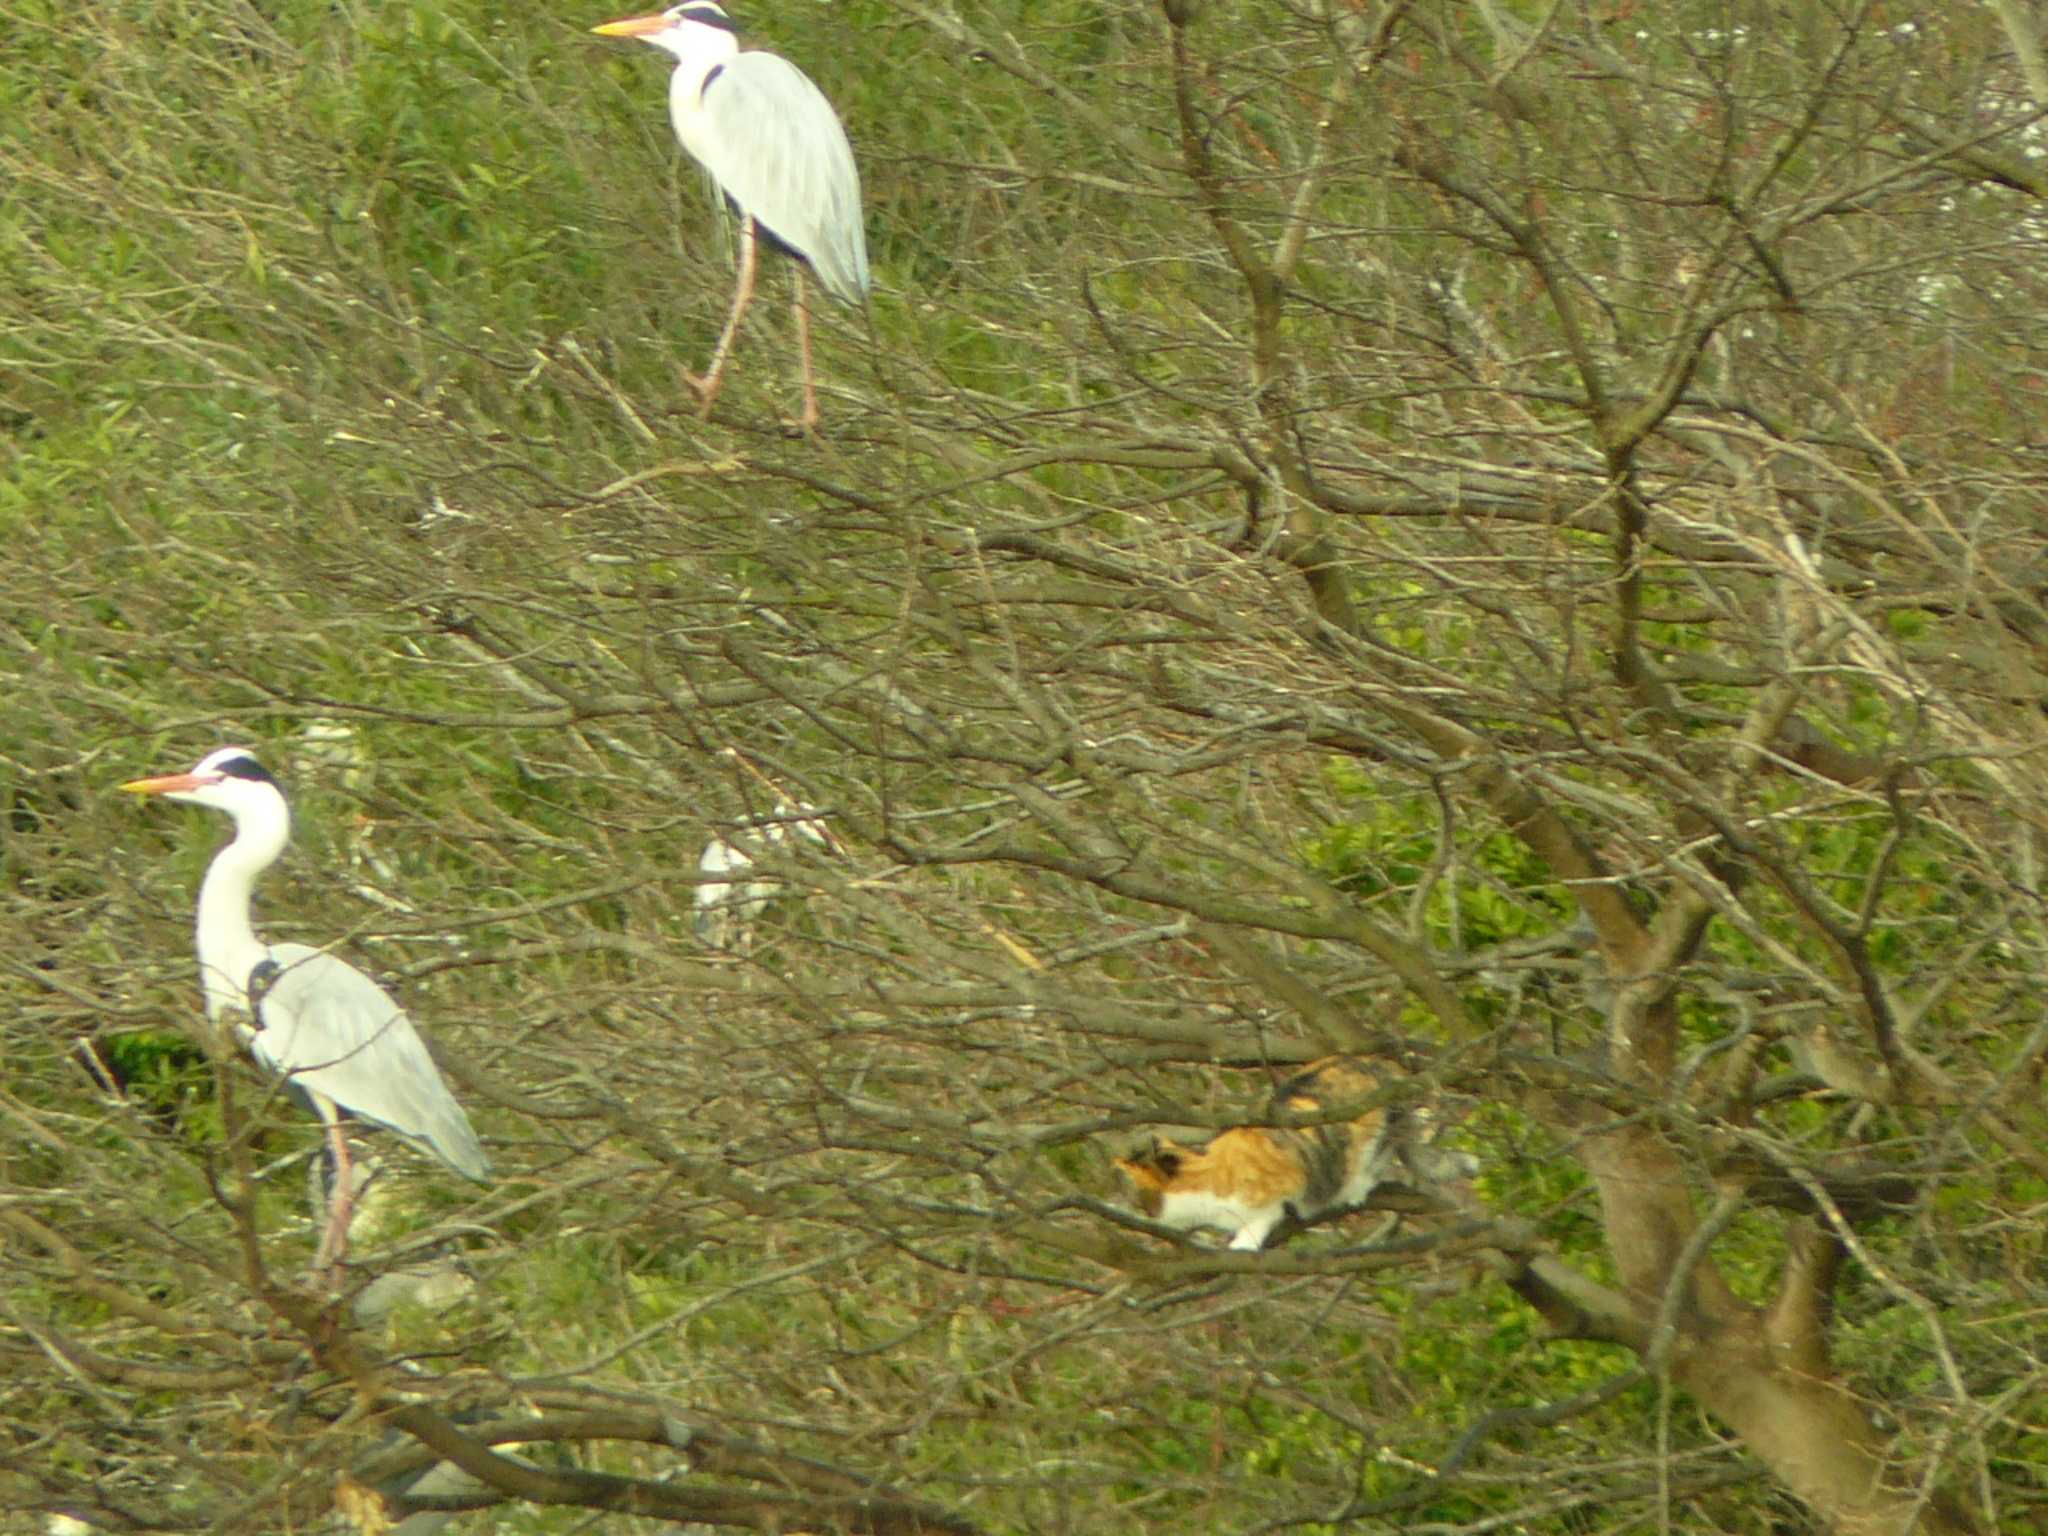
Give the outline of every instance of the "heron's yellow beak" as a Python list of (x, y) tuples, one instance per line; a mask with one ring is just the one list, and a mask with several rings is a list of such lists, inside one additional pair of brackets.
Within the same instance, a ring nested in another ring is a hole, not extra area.
[(628, 37), (639, 37), (664, 30), (669, 24), (666, 15), (657, 13), (618, 20), (594, 27), (590, 30), (597, 35)]
[(118, 785), (119, 791), (140, 794), (157, 794), (190, 791), (218, 781), (217, 776), (202, 776), (191, 773), (178, 774), (140, 779)]

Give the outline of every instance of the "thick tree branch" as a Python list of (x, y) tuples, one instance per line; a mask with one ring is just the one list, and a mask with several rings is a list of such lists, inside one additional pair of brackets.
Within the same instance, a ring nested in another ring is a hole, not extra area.
[(1833, 1317), (1833, 1293), (1845, 1251), (1839, 1239), (1810, 1217), (1801, 1217), (1793, 1223), (1788, 1234), (1787, 1254), (1778, 1290), (1763, 1317), (1764, 1340), (1786, 1370), (1820, 1379), (1830, 1372), (1828, 1336)]
[[(660, 1519), (687, 1520), (773, 1532), (804, 1526), (878, 1536), (976, 1536), (981, 1527), (963, 1518), (877, 1490), (859, 1494), (716, 1488), (567, 1469), (548, 1469), (500, 1455), (424, 1404), (405, 1404), (389, 1410), (388, 1421), (496, 1491), (532, 1504), (571, 1506)], [(660, 1442), (687, 1453), (690, 1439), (685, 1431), (675, 1441), (664, 1436)]]

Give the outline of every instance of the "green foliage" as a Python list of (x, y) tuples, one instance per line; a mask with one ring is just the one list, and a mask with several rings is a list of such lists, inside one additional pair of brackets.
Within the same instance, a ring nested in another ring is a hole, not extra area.
[(163, 1031), (143, 1031), (108, 1037), (99, 1049), (123, 1090), (147, 1112), (173, 1126), (196, 1145), (218, 1142), (222, 1131), (218, 1110), (211, 1106), (212, 1076), (204, 1053), (184, 1035)]
[(1547, 872), (1526, 846), (1497, 828), (1460, 829), (1456, 853), (1446, 862), (1441, 851), (1441, 807), (1432, 796), (1413, 794), (1395, 798), (1355, 764), (1339, 760), (1324, 766), (1326, 782), (1357, 817), (1328, 827), (1305, 843), (1303, 853), (1310, 866), (1369, 907), (1388, 895), (1412, 893), (1426, 879), (1431, 881), (1425, 913), (1432, 940), (1455, 951), (1491, 946), (1513, 938), (1550, 931), (1566, 909)]

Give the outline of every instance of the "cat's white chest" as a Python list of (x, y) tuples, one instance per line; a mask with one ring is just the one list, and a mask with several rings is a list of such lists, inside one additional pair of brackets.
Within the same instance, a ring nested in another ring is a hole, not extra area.
[(1162, 1196), (1158, 1219), (1168, 1225), (1183, 1229), (1207, 1227), (1232, 1233), (1231, 1249), (1257, 1250), (1285, 1214), (1285, 1205), (1279, 1202), (1257, 1204), (1209, 1191), (1169, 1191)]

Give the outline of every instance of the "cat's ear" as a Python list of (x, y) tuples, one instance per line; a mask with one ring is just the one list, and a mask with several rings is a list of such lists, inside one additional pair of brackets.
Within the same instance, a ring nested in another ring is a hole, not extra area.
[(1177, 1174), (1186, 1155), (1185, 1149), (1169, 1139), (1155, 1137), (1146, 1159), (1165, 1177), (1170, 1179)]
[(1112, 1164), (1134, 1189), (1143, 1190), (1154, 1187), (1161, 1183), (1161, 1173), (1154, 1160), (1154, 1149), (1148, 1146), (1133, 1149), (1129, 1155), (1112, 1158)]

